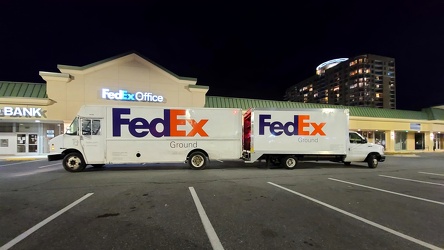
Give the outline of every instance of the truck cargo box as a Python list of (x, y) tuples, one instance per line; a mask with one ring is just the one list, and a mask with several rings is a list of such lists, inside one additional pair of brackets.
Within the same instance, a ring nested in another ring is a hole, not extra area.
[(255, 161), (265, 155), (296, 155), (307, 156), (311, 155), (326, 156), (345, 156), (347, 152), (347, 144), (349, 135), (348, 131), (349, 123), (349, 109), (338, 109), (324, 108), (322, 109), (250, 109), (244, 115), (244, 143), (243, 148), (248, 154), (247, 158), (251, 162)]

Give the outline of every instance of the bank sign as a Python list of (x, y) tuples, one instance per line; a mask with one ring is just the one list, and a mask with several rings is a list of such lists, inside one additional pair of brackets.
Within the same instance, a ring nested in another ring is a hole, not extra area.
[(38, 118), (42, 117), (43, 110), (41, 108), (37, 108), (31, 107), (32, 108), (13, 107), (4, 107), (0, 109), (0, 116), (9, 117), (33, 117)]
[(101, 97), (104, 99), (122, 101), (144, 102), (159, 102), (159, 103), (163, 102), (164, 98), (163, 96), (159, 95), (154, 95), (153, 93), (145, 92), (141, 92), (131, 93), (125, 90), (119, 90), (116, 92), (104, 88), (101, 92)]

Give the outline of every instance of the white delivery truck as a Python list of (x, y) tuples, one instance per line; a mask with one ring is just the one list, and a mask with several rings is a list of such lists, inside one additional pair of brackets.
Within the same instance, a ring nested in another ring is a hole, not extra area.
[(105, 164), (158, 163), (167, 162), (188, 162), (192, 169), (204, 169), (209, 160), (242, 159), (242, 110), (233, 108), (170, 108), (148, 107), (119, 107), (84, 105), (80, 110), (65, 134), (60, 135), (50, 140), (50, 153), (47, 160), (62, 160), (65, 170), (72, 172), (78, 172), (84, 170), (87, 164), (97, 167), (101, 167)]
[(379, 162), (385, 161), (384, 148), (380, 145), (368, 143), (366, 139), (356, 132), (349, 131), (349, 109), (338, 109), (322, 108), (320, 109), (250, 109), (244, 114), (243, 139), (244, 160), (251, 163), (263, 159), (274, 165), (279, 165), (288, 169), (294, 169), (299, 161), (310, 160), (325, 160), (341, 162), (349, 166), (351, 162), (367, 162), (369, 168), (376, 168)]

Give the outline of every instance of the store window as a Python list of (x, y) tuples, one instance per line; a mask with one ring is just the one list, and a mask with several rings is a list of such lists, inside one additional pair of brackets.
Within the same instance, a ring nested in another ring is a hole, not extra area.
[(16, 132), (33, 132), (37, 133), (40, 124), (38, 123), (16, 123)]
[(405, 132), (399, 131), (395, 131), (395, 151), (404, 150), (408, 149), (407, 148), (407, 133)]
[(0, 123), (0, 132), (13, 132), (13, 123)]
[(370, 142), (373, 142), (374, 138), (374, 132), (372, 131), (362, 131), (360, 134)]
[(443, 149), (444, 147), (443, 148), (444, 142), (444, 134), (436, 134), (435, 141), (436, 139), (436, 149)]
[(375, 134), (375, 144), (377, 144), (381, 145), (385, 148), (386, 147), (386, 143), (385, 132), (381, 131), (375, 131), (374, 136)]

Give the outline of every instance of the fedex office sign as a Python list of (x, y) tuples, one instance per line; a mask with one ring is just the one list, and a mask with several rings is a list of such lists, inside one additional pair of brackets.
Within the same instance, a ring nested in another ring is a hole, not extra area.
[(116, 100), (125, 101), (129, 101), (150, 102), (162, 102), (164, 101), (164, 97), (159, 95), (155, 95), (151, 93), (145, 92), (141, 92), (131, 93), (125, 90), (120, 90), (116, 92), (110, 91), (110, 89), (102, 89), (102, 91), (101, 95), (103, 99)]
[(122, 130), (128, 130), (131, 135), (135, 137), (141, 138), (150, 134), (155, 137), (193, 137), (197, 135), (204, 137), (209, 137), (203, 126), (208, 122), (208, 119), (204, 119), (197, 121), (191, 119), (183, 118), (186, 114), (186, 110), (176, 109), (164, 109), (163, 117), (153, 117), (149, 119), (146, 117), (131, 117), (131, 108), (112, 108), (112, 129), (113, 137), (121, 137)]
[(270, 133), (276, 136), (280, 136), (283, 133), (288, 136), (298, 135), (311, 136), (317, 135), (324, 136), (326, 135), (323, 129), (326, 123), (316, 123), (310, 121), (310, 115), (294, 115), (293, 120), (283, 123), (280, 121), (272, 121), (271, 115), (265, 114), (260, 114), (259, 117), (259, 135), (264, 135), (266, 129), (269, 129)]

